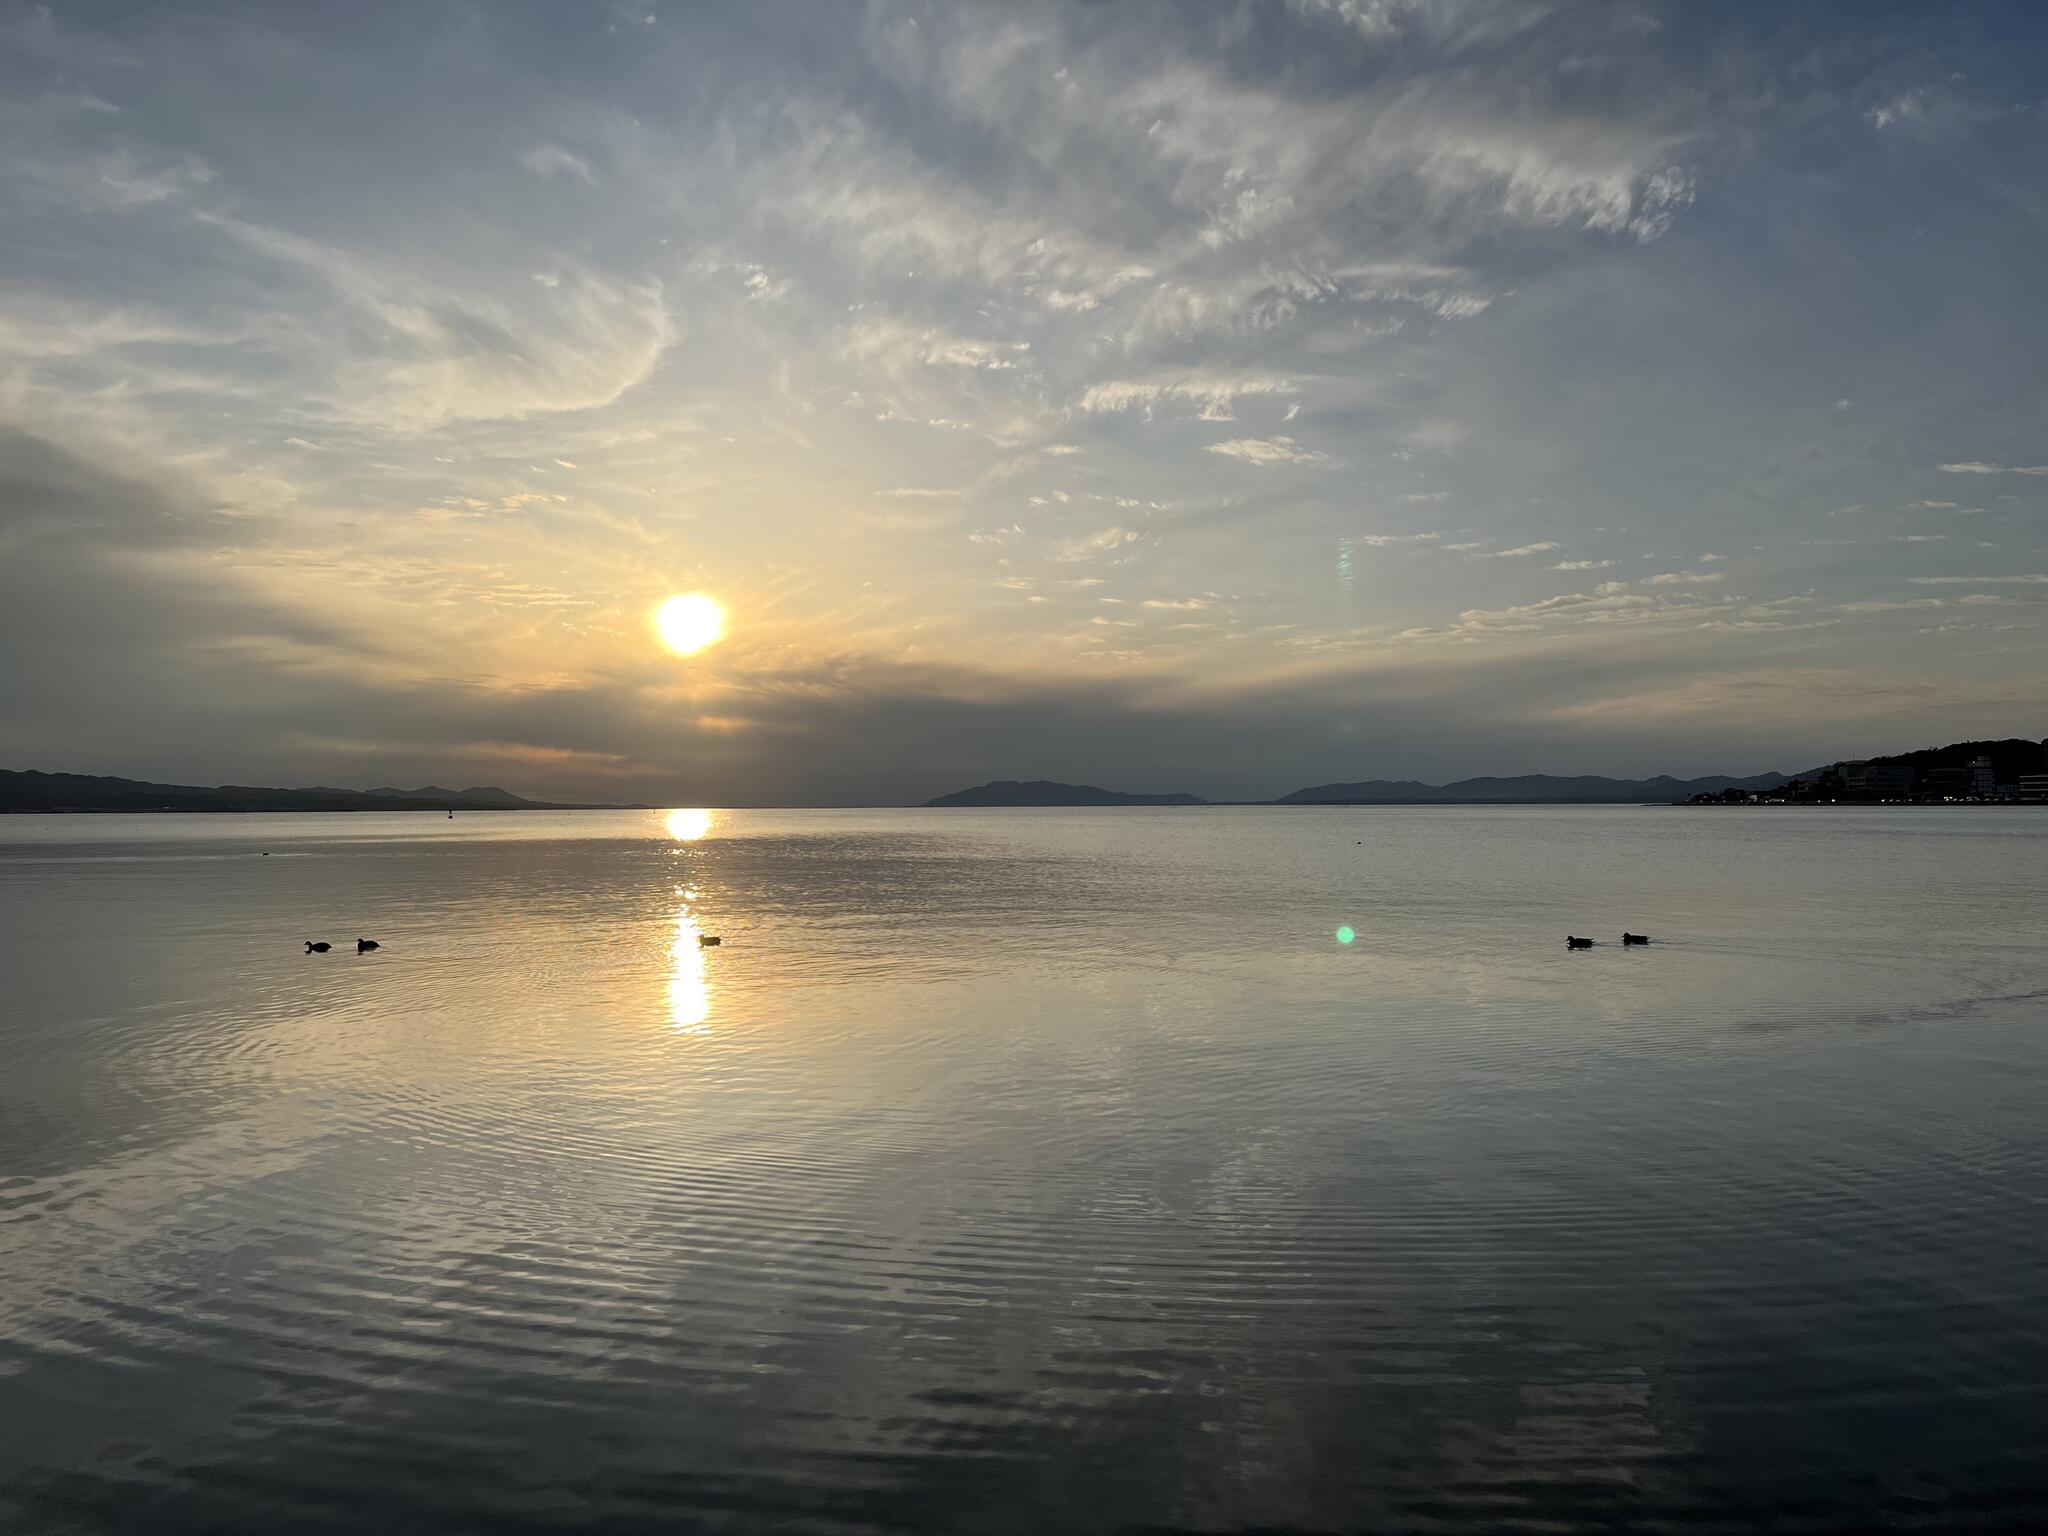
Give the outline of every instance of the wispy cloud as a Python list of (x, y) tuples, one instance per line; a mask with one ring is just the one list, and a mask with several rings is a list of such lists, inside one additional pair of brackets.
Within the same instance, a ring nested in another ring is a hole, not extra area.
[(1254, 374), (1233, 376), (1197, 375), (1158, 379), (1120, 379), (1090, 385), (1077, 400), (1077, 409), (1087, 414), (1112, 414), (1137, 408), (1148, 412), (1165, 403), (1184, 403), (1196, 406), (1201, 420), (1226, 421), (1234, 419), (1234, 407), (1241, 400), (1252, 397), (1294, 394), (1297, 387), (1293, 380), (1279, 376)]
[(1065, 561), (1084, 560), (1115, 552), (1138, 542), (1140, 536), (1138, 532), (1120, 527), (1110, 527), (1082, 536), (1064, 541), (1057, 548), (1056, 557)]
[[(2032, 354), (1990, 340), (2038, 331), (2042, 302), (2012, 264), (2036, 234), (2023, 199), (1955, 198), (1953, 188), (2038, 185), (2048, 150), (1988, 115), (2008, 63), (1934, 15), (1833, 6), (1787, 30), (1714, 6), (1675, 29), (1632, 8), (1484, 0), (1294, 0), (1228, 21), (1174, 7), (802, 7), (765, 0), (740, 23), (675, 6), (620, 47), (609, 10), (575, 10), (541, 33), (487, 7), (453, 30), (409, 9), (375, 29), (155, 12), (145, 34), (87, 6), (0, 31), (0, 431), (0, 588), (0, 705), (12, 750), (51, 764), (216, 776), (313, 773), (328, 742), (368, 773), (433, 777), (480, 743), (512, 744), (522, 787), (564, 793), (652, 774), (635, 796), (915, 798), (917, 772), (992, 776), (1063, 751), (1077, 777), (1214, 765), (1213, 792), (1271, 792), (1328, 771), (1334, 721), (1380, 772), (1457, 773), (1506, 756), (1604, 766), (1749, 753), (1759, 768), (1842, 750), (1811, 723), (1858, 712), (1903, 746), (1979, 701), (2048, 690), (2037, 629), (2000, 630), (1998, 662), (1970, 656), (1996, 623), (2030, 625), (2041, 577), (1947, 577), (1900, 598), (1901, 566), (1941, 569), (1935, 529), (1984, 528), (2002, 541), (1956, 563), (2036, 562)], [(1923, 325), (1843, 340), (1839, 317), (1923, 288), (1913, 247), (1873, 247), (1844, 209), (1877, 207), (1939, 235), (1944, 265)], [(733, 629), (714, 657), (684, 668), (649, 647), (645, 609), (672, 589), (723, 596)], [(1743, 263), (1759, 229), (1796, 227), (1813, 263)], [(1898, 466), (1976, 477), (1974, 523)], [(1813, 52), (1799, 40), (1851, 28), (1860, 47)], [(1805, 191), (1824, 157), (1836, 198)]]
[(1324, 460), (1327, 455), (1302, 447), (1292, 437), (1276, 436), (1268, 439), (1234, 439), (1206, 445), (1206, 451), (1239, 459), (1252, 464), (1264, 466), (1286, 463), (1312, 463)]
[(519, 163), (528, 171), (537, 176), (566, 175), (593, 186), (597, 180), (593, 167), (587, 159), (559, 145), (544, 144), (528, 149), (519, 156)]
[(1380, 533), (1352, 535), (1345, 542), (1370, 547), (1382, 547), (1438, 541), (1444, 536), (1439, 532), (1426, 531), (1404, 534), (1388, 534)]

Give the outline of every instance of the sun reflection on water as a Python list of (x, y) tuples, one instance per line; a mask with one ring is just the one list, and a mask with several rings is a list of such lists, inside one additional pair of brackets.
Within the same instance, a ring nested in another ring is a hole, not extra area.
[(701, 930), (686, 901), (696, 893), (678, 888), (677, 895), (685, 900), (678, 910), (675, 935), (671, 945), (671, 971), (669, 983), (669, 1007), (672, 1028), (679, 1033), (710, 1034), (707, 1024), (712, 1001), (707, 972), (707, 956), (700, 942)]
[[(672, 1030), (679, 1033), (709, 1034), (708, 1020), (712, 1003), (703, 933), (690, 907), (700, 893), (693, 887), (677, 886), (675, 892), (678, 902), (675, 933), (670, 946), (669, 1010)], [(716, 826), (712, 811), (701, 808), (670, 809), (665, 818), (666, 831), (678, 844), (703, 840)]]
[(672, 838), (680, 842), (689, 842), (703, 839), (714, 827), (714, 817), (709, 809), (691, 809), (675, 809), (668, 812), (666, 819), (666, 829)]

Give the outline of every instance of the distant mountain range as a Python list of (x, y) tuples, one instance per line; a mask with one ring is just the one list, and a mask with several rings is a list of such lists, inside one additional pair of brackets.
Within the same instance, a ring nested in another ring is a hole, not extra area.
[(1189, 806), (1209, 803), (1191, 794), (1135, 794), (1106, 790), (1091, 785), (1075, 785), (1042, 780), (1026, 782), (999, 780), (926, 801), (926, 807), (1062, 807), (1097, 806)]
[[(1269, 803), (1287, 805), (1348, 804), (1419, 804), (1612, 803), (1666, 802), (1734, 787), (1753, 790), (1774, 789), (1789, 781), (1785, 774), (1769, 773), (1741, 778), (1717, 775), (1693, 779), (1659, 776), (1641, 781), (1594, 776), (1533, 775), (1473, 778), (1446, 785), (1380, 780), (1330, 784), (1300, 789)], [(929, 800), (928, 807), (1176, 805), (1201, 805), (1213, 803), (1191, 794), (1133, 794), (1044, 780), (1024, 782), (1000, 780)]]
[[(346, 789), (327, 786), (296, 788), (174, 785), (112, 777), (0, 770), (0, 813), (87, 811), (324, 811), (616, 809), (644, 808), (553, 803), (531, 800), (495, 786)], [(1303, 788), (1266, 803), (1281, 805), (1581, 804), (1671, 803), (1732, 789), (1763, 791), (1779, 789), (1795, 776), (1766, 773), (1744, 777), (1716, 775), (1685, 779), (1664, 775), (1643, 779), (1538, 774), (1471, 778), (1439, 786), (1412, 780), (1339, 782)], [(1190, 793), (1131, 793), (1047, 780), (997, 780), (928, 800), (927, 807), (1201, 806), (1213, 803)], [(1909, 765), (1922, 775), (1936, 768), (1964, 767), (1980, 756), (1991, 759), (1997, 782), (2004, 784), (2048, 768), (2043, 742), (2015, 738), (1967, 742), (1868, 759), (1869, 763)], [(1796, 777), (1815, 779), (1824, 770), (1816, 768)]]
[(1623, 803), (1676, 800), (1700, 793), (1718, 793), (1731, 787), (1751, 790), (1774, 789), (1789, 781), (1786, 774), (1770, 773), (1739, 778), (1719, 775), (1690, 779), (1661, 775), (1642, 780), (1618, 779), (1595, 775), (1563, 776), (1539, 774), (1504, 777), (1477, 777), (1439, 786), (1413, 781), (1368, 781), (1330, 784), (1301, 789), (1279, 798), (1277, 804), (1593, 803)]
[(101, 776), (0, 770), (0, 813), (187, 811), (243, 812), (258, 811), (525, 810), (585, 808), (530, 800), (490, 785), (457, 791), (430, 785), (413, 791), (391, 788), (357, 791), (321, 786), (293, 789), (228, 785), (215, 787), (165, 784)]

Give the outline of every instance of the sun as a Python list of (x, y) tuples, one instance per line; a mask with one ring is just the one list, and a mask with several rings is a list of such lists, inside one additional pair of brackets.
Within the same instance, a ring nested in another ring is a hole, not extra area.
[(702, 593), (671, 596), (657, 608), (654, 615), (654, 625), (663, 643), (677, 655), (692, 655), (716, 643), (724, 634), (725, 612), (716, 600)]
[(709, 809), (673, 809), (666, 816), (666, 828), (672, 838), (680, 842), (689, 842), (702, 839), (712, 828), (713, 818)]

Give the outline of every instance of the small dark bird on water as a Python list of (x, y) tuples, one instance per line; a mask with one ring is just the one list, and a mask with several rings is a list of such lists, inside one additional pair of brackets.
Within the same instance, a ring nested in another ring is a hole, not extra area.
[(1593, 940), (1577, 936), (1567, 935), (1567, 948), (1578, 949), (1593, 947)]
[(1648, 936), (1625, 932), (1622, 936), (1622, 942), (1624, 946), (1633, 945), (1647, 945), (1650, 941)]
[(306, 941), (305, 948), (307, 953), (327, 953), (331, 948), (331, 944), (325, 941)]
[(720, 936), (699, 934), (698, 939), (700, 947), (715, 947), (721, 945), (722, 941)]
[(357, 953), (362, 953), (379, 949), (381, 947), (378, 941), (359, 938), (356, 945)]

